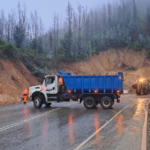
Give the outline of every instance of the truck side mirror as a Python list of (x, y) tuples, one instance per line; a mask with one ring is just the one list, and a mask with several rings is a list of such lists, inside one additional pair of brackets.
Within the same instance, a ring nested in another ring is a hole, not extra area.
[(45, 80), (45, 85), (47, 88), (46, 78)]

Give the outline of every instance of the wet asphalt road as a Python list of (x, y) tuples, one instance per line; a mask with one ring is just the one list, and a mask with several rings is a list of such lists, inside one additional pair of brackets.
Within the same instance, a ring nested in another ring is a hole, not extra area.
[(0, 107), (0, 150), (70, 150), (79, 149), (86, 150), (90, 149), (97, 150), (119, 150), (123, 149), (126, 150), (133, 149), (140, 150), (142, 141), (142, 130), (145, 119), (145, 114), (144, 110), (150, 99), (150, 96), (123, 95), (121, 99), (121, 103), (115, 103), (112, 109), (108, 110), (103, 110), (99, 104), (96, 109), (88, 110), (84, 108), (83, 104), (79, 104), (78, 102), (62, 103), (53, 103), (51, 107), (47, 108), (43, 106), (41, 109), (35, 109), (32, 102), (29, 102), (25, 105), (21, 104), (11, 105), (13, 106)]

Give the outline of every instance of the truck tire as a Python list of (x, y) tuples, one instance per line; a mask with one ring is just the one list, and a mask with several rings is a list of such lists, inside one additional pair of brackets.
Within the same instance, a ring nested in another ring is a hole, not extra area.
[(52, 106), (51, 105), (51, 103), (46, 103), (45, 101), (45, 106), (48, 107)]
[(41, 108), (42, 104), (42, 99), (39, 97), (35, 97), (34, 100), (34, 107), (37, 108)]
[(112, 108), (112, 106), (114, 103), (113, 99), (107, 96), (106, 96), (102, 98), (100, 102), (101, 105), (103, 109), (108, 109)]
[(136, 89), (136, 94), (139, 95), (141, 95), (141, 92), (138, 92)]
[(84, 105), (87, 109), (91, 109), (95, 108), (96, 104), (95, 99), (92, 97), (86, 97), (84, 100)]

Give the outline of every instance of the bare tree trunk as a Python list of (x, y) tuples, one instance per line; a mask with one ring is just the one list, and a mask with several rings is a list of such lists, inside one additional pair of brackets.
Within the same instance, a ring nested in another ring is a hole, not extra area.
[(68, 23), (69, 29), (68, 27), (68, 32), (72, 32), (72, 19), (73, 11), (71, 10), (73, 10), (71, 5), (68, 1), (67, 13), (68, 17)]
[(59, 37), (59, 15), (57, 15), (57, 46), (55, 47), (58, 47), (59, 43), (58, 39)]
[(54, 53), (54, 57), (56, 57), (56, 15), (54, 15), (54, 25), (53, 29), (54, 27), (53, 32), (53, 38), (54, 36), (53, 41), (53, 47)]
[(4, 32), (5, 20), (4, 11), (2, 9), (0, 17), (0, 38), (3, 39), (4, 39)]

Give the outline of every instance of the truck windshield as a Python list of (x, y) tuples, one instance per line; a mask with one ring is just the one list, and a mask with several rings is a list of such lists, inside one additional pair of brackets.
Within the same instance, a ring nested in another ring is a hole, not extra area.
[(54, 79), (56, 78), (53, 77), (49, 77), (45, 79), (45, 80), (46, 85), (49, 85), (54, 83)]

